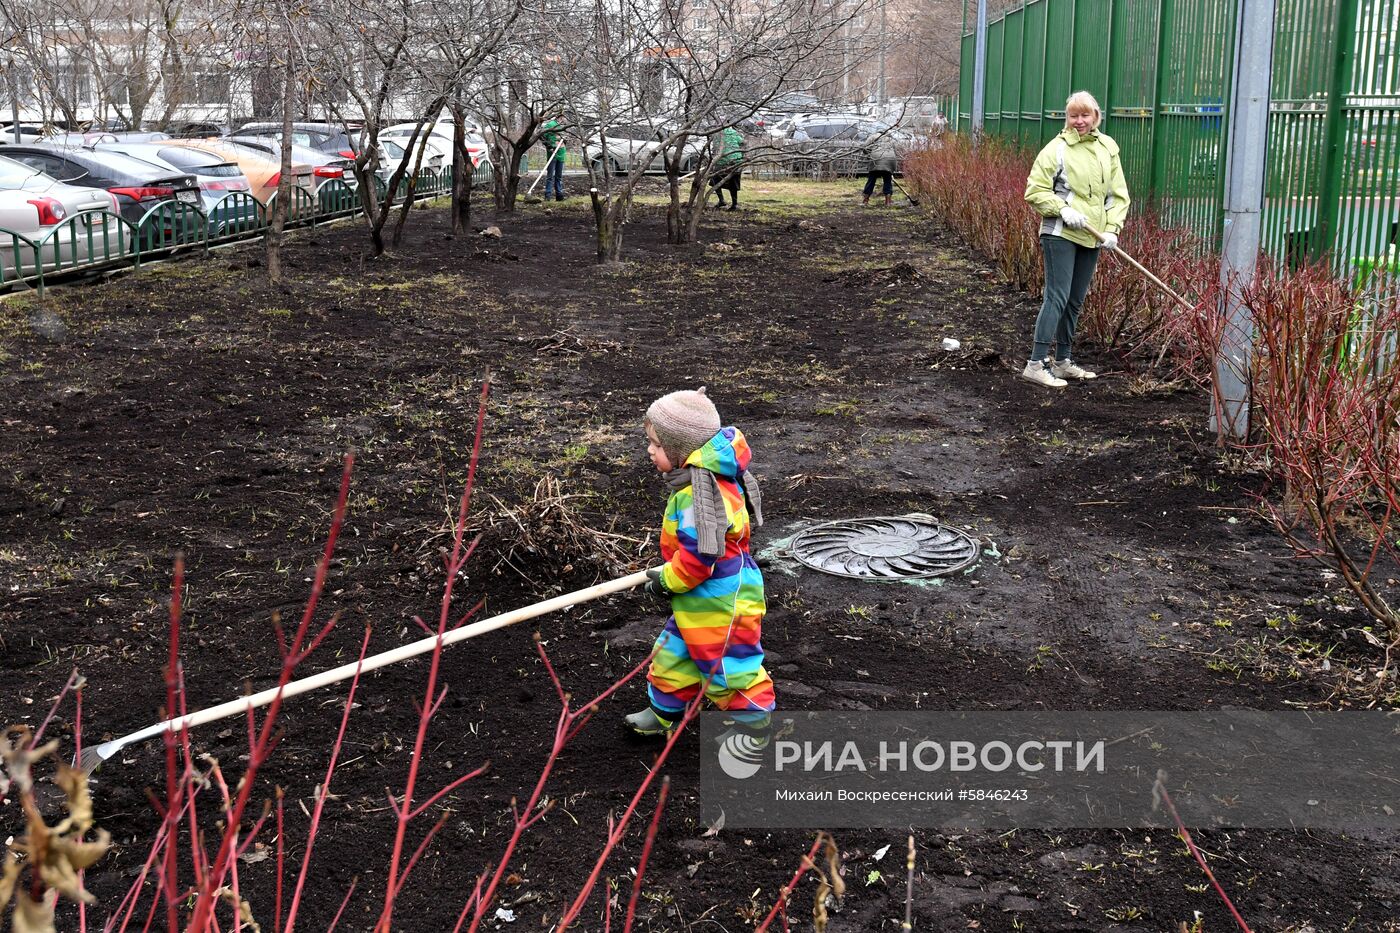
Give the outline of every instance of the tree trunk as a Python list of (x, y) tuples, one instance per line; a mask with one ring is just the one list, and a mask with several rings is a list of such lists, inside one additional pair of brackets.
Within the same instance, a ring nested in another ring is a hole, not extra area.
[(269, 282), (276, 284), (283, 283), (282, 250), (286, 223), (289, 215), (294, 179), (292, 173), (292, 110), (295, 86), (294, 79), (293, 49), (289, 38), (287, 47), (283, 89), (282, 136), (280, 146), (280, 171), (273, 212), (265, 239), (265, 260)]
[(686, 236), (687, 228), (682, 215), (682, 204), (680, 194), (681, 181), (679, 171), (678, 159), (666, 158), (665, 163), (669, 196), (666, 218), (667, 226), (667, 242), (671, 244), (683, 244), (689, 242)]
[(498, 142), (497, 151), (502, 163), (496, 174), (494, 188), (494, 197), (496, 209), (499, 213), (513, 213), (520, 193), (520, 185), (522, 178), (520, 171), (520, 163), (534, 143), (534, 134), (539, 122), (532, 118), (518, 137), (513, 138), (504, 133), (498, 133), (498, 140), (503, 139), (507, 142), (503, 148)]
[(454, 104), (451, 109), (454, 118), (453, 151), (453, 176), (451, 206), (451, 227), (453, 236), (460, 236), (465, 232), (470, 222), (470, 196), (474, 170), (465, 144), (465, 112), (460, 105)]
[(400, 245), (408, 216), (413, 207), (416, 193), (416, 186), (426, 147), (426, 131), (424, 131), (424, 138), (418, 145), (411, 176), (409, 180), (408, 186), (392, 235), (391, 245), (396, 248)]
[(597, 263), (601, 265), (620, 262), (623, 235), (624, 218), (626, 210), (625, 198), (609, 202), (600, 198), (597, 188), (592, 188), (590, 194), (594, 213), (597, 238)]

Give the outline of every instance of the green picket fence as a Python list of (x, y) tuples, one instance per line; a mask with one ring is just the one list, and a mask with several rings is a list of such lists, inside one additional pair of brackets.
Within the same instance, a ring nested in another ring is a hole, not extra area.
[[(166, 257), (181, 251), (200, 250), (262, 236), (268, 228), (277, 195), (264, 204), (246, 192), (230, 192), (209, 209), (175, 200), (159, 202), (134, 223), (109, 211), (86, 211), (70, 216), (38, 238), (0, 227), (0, 291), (22, 282), (33, 284), (42, 295), (46, 284), (70, 276), (120, 266), (140, 266), (144, 261)], [(358, 191), (344, 180), (330, 179), (313, 193), (293, 187), (288, 211), (287, 228), (310, 226), (362, 213), (364, 206)], [(452, 192), (452, 169), (423, 169), (416, 175), (414, 199), (439, 197)], [(407, 196), (408, 180), (402, 180), (397, 197)], [(387, 191), (383, 181), (375, 179), (380, 199)], [(473, 180), (490, 177), (488, 170), (474, 172)]]
[[(985, 132), (1036, 150), (1063, 128), (1063, 103), (1072, 90), (1089, 89), (1105, 108), (1104, 130), (1121, 144), (1125, 172), (1136, 201), (1155, 201), (1166, 219), (1217, 243), (1221, 234), (1225, 147), (1235, 35), (1235, 0), (993, 0), (987, 38)], [(1392, 0), (1277, 0), (1264, 227), (1264, 248), (1279, 260), (1330, 253), (1341, 270), (1363, 257), (1383, 255), (1400, 233), (1400, 4)], [(965, 7), (956, 127), (965, 132), (970, 125), (974, 62), (975, 0)]]

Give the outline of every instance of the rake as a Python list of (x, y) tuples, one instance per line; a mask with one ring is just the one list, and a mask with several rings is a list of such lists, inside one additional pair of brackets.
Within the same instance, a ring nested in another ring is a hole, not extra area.
[[(1174, 291), (1155, 275), (1133, 258), (1116, 246), (1111, 252), (1137, 270), (1166, 294), (1179, 303), (1189, 311), (1194, 310), (1194, 306), (1186, 299)], [(1106, 239), (1103, 233), (1086, 224), (1084, 229), (1102, 244)]]
[(528, 189), (523, 199), (528, 203), (532, 203), (532, 199), (535, 188), (547, 173), (550, 165), (564, 143), (562, 137), (544, 163), (544, 167), (537, 176)]
[(367, 672), (432, 651), (440, 643), (444, 647), (532, 618), (633, 588), (646, 582), (647, 571), (635, 573), (523, 607), (458, 628), (441, 636), (431, 636), (370, 657), (291, 682), (280, 688), (272, 688), (159, 723), (110, 741), (84, 749), (77, 765), (85, 775), (90, 775), (105, 761), (130, 744), (158, 736), (168, 731), (179, 731), (241, 714), (268, 705), (280, 694), (284, 698), (293, 697), (354, 677), (357, 671)]

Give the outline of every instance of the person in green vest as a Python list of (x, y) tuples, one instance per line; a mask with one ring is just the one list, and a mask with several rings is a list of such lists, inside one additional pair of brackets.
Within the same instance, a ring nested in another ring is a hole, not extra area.
[[(1095, 379), (1097, 374), (1074, 363), (1070, 356), (1078, 314), (1087, 295), (1102, 248), (1115, 249), (1128, 212), (1129, 196), (1117, 143), (1098, 129), (1103, 114), (1097, 100), (1087, 91), (1077, 91), (1067, 99), (1065, 128), (1038, 153), (1026, 183), (1024, 198), (1041, 216), (1040, 239), (1044, 259), (1045, 279), (1043, 303), (1035, 324), (1033, 350), (1021, 377), (1044, 387), (1063, 388), (1069, 379), (1082, 380)], [(1102, 245), (1090, 230), (1103, 234)], [(1055, 351), (1054, 361), (1049, 360), (1052, 345)]]
[(720, 137), (721, 152), (715, 161), (715, 165), (709, 183), (718, 197), (718, 206), (722, 208), (726, 206), (724, 192), (728, 191), (730, 195), (728, 210), (736, 210), (741, 183), (744, 138), (742, 134), (732, 126), (724, 127)]
[(562, 187), (563, 171), (567, 153), (561, 121), (562, 115), (551, 119), (542, 126), (541, 140), (547, 158), (544, 196), (547, 201), (552, 193), (557, 202), (565, 199)]

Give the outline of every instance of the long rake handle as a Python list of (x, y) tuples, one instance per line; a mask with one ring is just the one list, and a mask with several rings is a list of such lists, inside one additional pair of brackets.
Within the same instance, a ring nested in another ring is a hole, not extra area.
[[(1120, 258), (1136, 269), (1165, 293), (1188, 310), (1194, 310), (1194, 306), (1164, 283), (1159, 278), (1130, 256), (1117, 247), (1112, 250)], [(1101, 243), (1105, 241), (1105, 235), (1091, 226), (1086, 225), (1084, 229)]]
[[(283, 688), (271, 688), (189, 714), (162, 722), (96, 747), (103, 760), (130, 743), (161, 735), (168, 730), (178, 731), (236, 715), (270, 704), (279, 694), (286, 699), (354, 677), (357, 670), (367, 672), (432, 651), (439, 642), (438, 636), (431, 636), (385, 652), (288, 683)], [(461, 627), (441, 636), (441, 644), (445, 647), (532, 618), (629, 589), (647, 582), (647, 571), (639, 572), (526, 606)]]
[(535, 188), (548, 171), (548, 169), (559, 149), (564, 145), (564, 141), (561, 139), (544, 163), (544, 167), (531, 185), (527, 191), (527, 196), (532, 195)]

